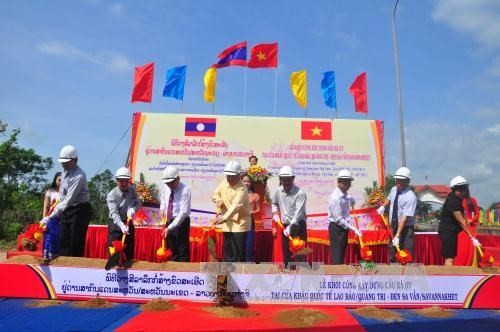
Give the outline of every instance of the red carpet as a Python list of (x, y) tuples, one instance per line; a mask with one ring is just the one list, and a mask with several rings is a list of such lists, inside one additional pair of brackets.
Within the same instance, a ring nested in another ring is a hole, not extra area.
[(298, 329), (276, 321), (277, 313), (283, 310), (301, 309), (308, 308), (320, 311), (332, 317), (331, 321), (306, 329), (309, 331), (329, 331), (333, 328), (343, 331), (366, 331), (349, 313), (346, 309), (317, 306), (273, 305), (272, 304), (260, 305), (250, 305), (247, 309), (258, 313), (258, 315), (253, 317), (237, 318), (221, 318), (211, 313), (202, 310), (212, 304), (202, 303), (196, 303), (181, 301), (170, 301), (178, 307), (171, 311), (149, 312), (143, 312), (131, 319), (117, 329), (117, 331), (221, 331), (236, 330), (259, 331), (293, 331)]

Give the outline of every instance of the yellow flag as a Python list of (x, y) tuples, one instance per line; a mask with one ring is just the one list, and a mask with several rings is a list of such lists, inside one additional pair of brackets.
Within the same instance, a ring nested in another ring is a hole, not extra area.
[(214, 103), (215, 99), (216, 75), (216, 68), (210, 67), (206, 72), (204, 76), (204, 83), (205, 87), (204, 98), (206, 102)]
[(292, 92), (298, 103), (301, 107), (306, 108), (307, 106), (307, 78), (306, 69), (301, 71), (293, 72), (290, 77), (290, 84)]

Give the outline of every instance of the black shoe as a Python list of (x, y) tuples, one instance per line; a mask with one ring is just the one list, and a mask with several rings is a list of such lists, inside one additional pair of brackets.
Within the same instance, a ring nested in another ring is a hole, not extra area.
[(131, 268), (133, 264), (133, 260), (128, 260), (124, 262), (121, 267), (123, 267), (125, 269)]

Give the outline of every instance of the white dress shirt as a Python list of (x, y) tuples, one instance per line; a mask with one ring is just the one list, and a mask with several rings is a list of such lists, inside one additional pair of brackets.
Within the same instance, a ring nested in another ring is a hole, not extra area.
[[(191, 209), (191, 189), (181, 182), (179, 182), (178, 187), (174, 191), (173, 206), (172, 215), (174, 219), (168, 227), (169, 231), (173, 230), (182, 223), (183, 220), (190, 215)], [(165, 184), (164, 189), (161, 195), (161, 200), (160, 209), (162, 213), (166, 213), (168, 206), (170, 196), (171, 192), (170, 188)]]
[(343, 193), (337, 186), (332, 192), (329, 197), (328, 202), (328, 217), (329, 221), (334, 223), (338, 225), (344, 229), (348, 229), (352, 221), (352, 219), (349, 214), (350, 208), (355, 203), (354, 198), (347, 193)]
[(284, 225), (293, 224), (297, 224), (301, 220), (306, 221), (306, 202), (307, 198), (305, 193), (297, 186), (293, 185), (289, 192), (285, 191), (282, 186), (277, 189), (272, 199), (272, 212), (275, 213), (279, 210), (281, 215), (281, 219)]
[[(415, 215), (417, 200), (415, 193), (408, 187), (399, 194), (398, 199), (398, 212), (397, 210), (398, 224), (404, 214), (407, 216), (405, 223), (405, 227), (408, 226), (413, 226), (415, 223)], [(390, 201), (390, 210), (389, 215), (392, 219), (393, 209), (393, 205), (397, 192), (397, 188), (394, 186), (391, 190), (388, 198)]]

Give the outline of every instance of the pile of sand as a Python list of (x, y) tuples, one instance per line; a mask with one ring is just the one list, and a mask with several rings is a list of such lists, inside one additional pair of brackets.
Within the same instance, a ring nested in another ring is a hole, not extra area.
[(276, 317), (276, 321), (287, 326), (295, 328), (303, 328), (316, 326), (316, 325), (332, 321), (334, 317), (319, 310), (311, 309), (305, 308), (307, 309), (297, 309), (283, 310), (279, 312)]
[[(175, 262), (155, 263), (144, 261), (140, 261), (134, 260), (131, 268), (141, 270), (179, 271), (194, 272), (199, 272), (200, 268), (199, 264)], [(100, 268), (104, 269), (107, 260), (103, 259), (78, 257), (66, 257), (62, 256), (50, 261), (50, 266), (60, 266), (81, 267)], [(42, 264), (45, 262), (42, 258), (29, 255), (20, 255), (9, 258), (5, 263), (28, 264)]]
[(418, 315), (419, 315), (431, 318), (449, 318), (453, 316), (454, 316), (454, 312), (450, 310), (442, 308), (438, 306), (433, 306), (431, 307), (414, 310), (414, 312)]
[(203, 308), (203, 310), (222, 318), (243, 318), (254, 317), (259, 315), (259, 313), (251, 310), (230, 306), (225, 306), (223, 307), (207, 307)]
[(71, 304), (73, 307), (80, 308), (108, 308), (113, 307), (113, 303), (107, 301), (103, 299), (97, 297), (86, 301), (80, 301), (74, 302)]
[[(426, 266), (421, 268), (408, 266), (399, 266), (380, 264), (375, 266), (377, 275), (399, 275), (421, 273), (440, 275), (440, 274), (465, 275), (469, 275), (489, 273), (498, 273), (498, 268), (491, 268), (483, 270), (479, 268), (467, 266), (455, 266), (451, 267), (439, 266)], [(134, 260), (131, 268), (141, 270), (166, 271), (175, 271), (200, 272), (200, 263), (194, 263), (169, 262), (161, 263), (156, 263)], [(51, 266), (57, 266), (86, 267), (99, 268), (104, 268), (107, 260), (94, 258), (70, 257), (59, 257), (49, 262)], [(339, 265), (323, 265), (324, 272), (327, 274), (365, 274), (359, 266)], [(42, 258), (29, 255), (20, 255), (9, 258), (5, 263), (34, 264), (43, 264), (44, 260)]]
[(388, 322), (398, 322), (403, 320), (400, 314), (396, 312), (389, 310), (378, 308), (374, 306), (366, 306), (354, 310), (355, 313), (359, 315), (367, 318), (371, 318)]
[(28, 302), (24, 305), (27, 307), (34, 308), (42, 308), (54, 306), (59, 305), (61, 305), (65, 303), (64, 301), (54, 300), (33, 300)]
[(176, 308), (176, 306), (169, 302), (160, 298), (158, 299), (154, 299), (140, 306), (143, 311), (165, 311), (172, 310)]

